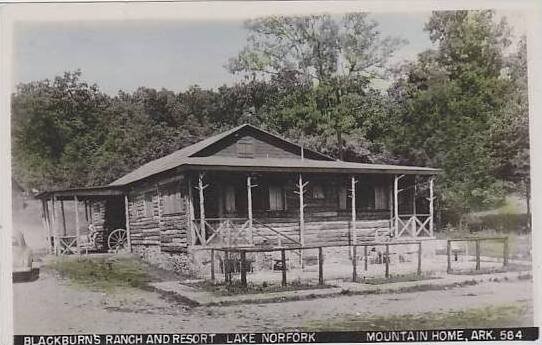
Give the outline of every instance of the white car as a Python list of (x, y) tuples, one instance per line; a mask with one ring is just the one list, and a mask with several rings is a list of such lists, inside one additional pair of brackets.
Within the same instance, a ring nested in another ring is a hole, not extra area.
[(14, 231), (12, 238), (12, 258), (13, 264), (12, 278), (13, 282), (33, 281), (39, 278), (39, 266), (38, 262), (34, 261), (32, 251), (26, 244), (23, 234), (18, 231)]

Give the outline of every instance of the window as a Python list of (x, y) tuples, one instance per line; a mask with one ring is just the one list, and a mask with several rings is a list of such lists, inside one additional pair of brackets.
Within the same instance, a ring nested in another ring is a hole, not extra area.
[(238, 141), (236, 145), (237, 151), (237, 156), (241, 158), (254, 158), (255, 154), (254, 143), (252, 138), (248, 137), (246, 138), (242, 138)]
[(340, 186), (339, 189), (339, 209), (343, 210), (347, 209), (347, 191), (345, 186)]
[(285, 210), (285, 198), (284, 191), (282, 187), (276, 186), (269, 186), (269, 210), (274, 211)]
[(358, 183), (356, 190), (356, 209), (375, 209), (375, 190), (372, 185)]
[(152, 193), (149, 192), (144, 194), (144, 198), (143, 203), (144, 203), (143, 212), (143, 216), (146, 217), (152, 217), (153, 215), (153, 193)]
[(162, 197), (164, 205), (164, 214), (173, 214), (180, 213), (184, 211), (184, 201), (181, 194), (180, 189), (176, 186), (171, 186), (163, 192)]
[(386, 209), (388, 209), (388, 201), (389, 203), (387, 189), (383, 186), (376, 186), (374, 190), (375, 200), (375, 209), (381, 210)]
[(234, 186), (230, 185), (227, 185), (224, 190), (225, 196), (225, 210), (227, 213), (231, 213), (236, 211), (236, 207), (235, 190)]
[(325, 199), (325, 195), (323, 186), (321, 185), (314, 185), (312, 189), (312, 197), (315, 199)]

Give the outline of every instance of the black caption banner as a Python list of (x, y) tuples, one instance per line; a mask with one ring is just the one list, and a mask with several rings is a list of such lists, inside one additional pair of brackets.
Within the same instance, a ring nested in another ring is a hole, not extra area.
[(185, 333), (163, 334), (97, 334), (75, 335), (15, 335), (14, 340), (14, 345), (159, 345), (182, 344), (281, 344), (304, 343), (375, 343), (398, 342), (436, 342), (459, 341), (533, 341), (539, 339), (539, 327), (525, 327), (523, 328), (501, 328), (467, 329), (425, 330), (380, 331), (330, 332), (280, 332), (258, 333)]

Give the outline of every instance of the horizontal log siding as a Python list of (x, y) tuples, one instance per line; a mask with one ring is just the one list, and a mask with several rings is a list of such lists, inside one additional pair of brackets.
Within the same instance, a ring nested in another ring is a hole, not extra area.
[[(132, 246), (144, 245), (147, 246), (160, 246), (160, 233), (158, 211), (158, 195), (156, 191), (140, 191), (142, 190), (132, 192), (129, 197), (130, 230), (131, 232), (131, 242)], [(151, 213), (147, 215), (145, 213), (145, 197), (147, 193), (151, 193), (152, 197), (152, 203), (150, 206)]]
[(92, 201), (90, 209), (91, 217), (88, 221), (92, 220), (93, 225), (98, 232), (97, 236), (95, 240), (96, 246), (98, 248), (107, 248), (106, 239), (108, 234), (104, 234), (105, 214), (106, 205), (105, 201)]
[[(185, 252), (188, 245), (188, 238), (187, 240), (189, 215), (188, 214), (188, 205), (186, 205), (185, 188), (179, 188), (180, 181), (160, 187), (160, 193), (161, 197), (160, 202), (160, 248), (162, 252), (168, 252), (172, 253), (177, 252)], [(169, 193), (181, 193), (181, 200), (182, 204), (179, 210), (174, 213), (168, 214), (166, 213), (165, 198)]]
[[(344, 245), (349, 244), (350, 229), (352, 225), (351, 221), (347, 220), (328, 220), (324, 221), (311, 221), (305, 222), (305, 245)], [(375, 240), (375, 234), (377, 231), (390, 232), (390, 219), (380, 219), (378, 220), (358, 220), (356, 223), (356, 232), (358, 242)], [(295, 240), (299, 241), (299, 222), (280, 222), (266, 221), (264, 224)], [(277, 237), (260, 225), (256, 224), (256, 234), (261, 233), (274, 239)], [(256, 245), (265, 243), (263, 236), (255, 235), (255, 242)], [(289, 244), (285, 238), (282, 237), (283, 245)]]
[[(185, 252), (188, 245), (187, 237), (188, 229), (188, 215), (184, 195), (182, 197), (182, 206), (179, 212), (166, 214), (165, 200), (164, 195), (168, 194), (173, 184), (164, 186), (160, 186), (160, 195), (157, 188), (151, 188), (136, 190), (132, 191), (129, 196), (129, 205), (131, 240), (132, 246), (153, 246), (158, 247), (161, 252)], [(146, 211), (145, 198), (150, 201), (149, 209)]]

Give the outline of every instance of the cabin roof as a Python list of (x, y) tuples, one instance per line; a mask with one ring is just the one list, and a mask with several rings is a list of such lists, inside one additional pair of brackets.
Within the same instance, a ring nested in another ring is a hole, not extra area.
[(256, 127), (249, 124), (243, 124), (222, 133), (215, 135), (176, 151), (170, 154), (147, 163), (131, 172), (112, 182), (110, 186), (119, 186), (135, 182), (158, 173), (169, 170), (181, 165), (186, 164), (187, 160), (212, 145), (216, 144), (225, 139), (244, 129), (248, 129), (268, 137), (273, 138), (287, 145), (300, 151), (303, 150), (306, 154), (310, 154), (320, 160), (335, 161), (334, 158), (313, 150), (303, 148), (299, 145), (281, 137)]
[(191, 145), (160, 158), (147, 163), (131, 172), (112, 182), (109, 186), (123, 186), (175, 168), (186, 170), (202, 168), (220, 170), (241, 171), (249, 168), (253, 171), (314, 172), (359, 173), (371, 173), (435, 174), (440, 170), (422, 167), (374, 164), (346, 162), (337, 160), (313, 150), (303, 149), (305, 153), (310, 153), (313, 158), (309, 159), (243, 158), (211, 156), (205, 157), (194, 157), (201, 151), (229, 137), (242, 129), (254, 130), (266, 136), (270, 136), (287, 145), (296, 147), (301, 151), (302, 147), (278, 136), (260, 129), (249, 124), (244, 124)]
[(38, 199), (49, 199), (55, 196), (60, 200), (71, 199), (75, 196), (79, 197), (82, 201), (86, 198), (99, 197), (118, 196), (122, 196), (124, 194), (120, 188), (113, 186), (96, 186), (94, 187), (87, 187), (73, 188), (58, 190), (46, 191), (39, 193), (35, 196)]

